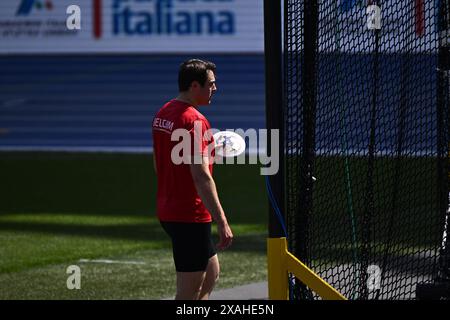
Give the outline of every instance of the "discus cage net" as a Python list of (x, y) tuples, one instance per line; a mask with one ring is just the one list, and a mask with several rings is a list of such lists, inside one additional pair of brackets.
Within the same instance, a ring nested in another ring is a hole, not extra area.
[[(286, 0), (281, 2), (283, 7), (282, 81), (283, 85), (283, 125), (284, 201), (289, 251), (349, 299), (415, 299), (421, 287), (421, 296), (448, 297), (449, 267), (445, 233), (449, 199), (449, 112), (448, 49), (447, 40), (449, 1), (411, 0), (360, 1), (356, 0)], [(317, 295), (292, 276), (290, 299), (320, 299)], [(442, 289), (436, 296), (436, 288)]]

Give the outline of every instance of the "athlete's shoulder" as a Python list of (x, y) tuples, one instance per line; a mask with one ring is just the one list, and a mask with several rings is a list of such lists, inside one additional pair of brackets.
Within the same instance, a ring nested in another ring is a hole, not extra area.
[(163, 106), (157, 113), (155, 117), (160, 118), (169, 119), (175, 123), (175, 127), (189, 128), (188, 129), (192, 128), (195, 122), (198, 121), (204, 122), (207, 127), (210, 126), (208, 121), (204, 115), (200, 112), (193, 106), (185, 102), (174, 99), (172, 99)]
[(178, 104), (177, 106), (176, 100), (173, 99), (167, 102), (157, 111), (157, 115), (165, 114), (170, 113), (174, 113), (174, 112), (177, 108)]
[(206, 119), (195, 107), (191, 106), (182, 111), (182, 117), (187, 119), (190, 120), (202, 120)]
[(189, 104), (185, 104), (186, 107), (181, 110), (180, 116), (181, 120), (185, 123), (192, 123), (196, 121), (203, 121), (207, 122), (206, 118), (203, 114), (198, 111), (198, 109), (193, 106)]

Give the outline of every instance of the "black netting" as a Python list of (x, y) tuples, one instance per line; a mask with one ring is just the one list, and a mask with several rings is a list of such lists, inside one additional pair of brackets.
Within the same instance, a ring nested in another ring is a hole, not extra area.
[[(448, 205), (448, 90), (448, 61), (446, 16), (448, 1), (424, 0), (386, 0), (382, 1), (336, 0), (308, 1), (284, 0), (284, 91), (286, 211), (290, 251), (346, 296), (351, 299), (411, 299), (416, 297), (416, 288), (419, 283), (432, 284), (442, 280), (445, 263), (442, 241), (445, 216)], [(292, 297), (299, 299), (314, 299), (318, 296), (296, 281)]]

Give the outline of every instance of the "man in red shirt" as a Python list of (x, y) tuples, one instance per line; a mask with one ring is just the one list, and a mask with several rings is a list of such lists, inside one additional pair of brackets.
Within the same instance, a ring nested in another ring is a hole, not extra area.
[[(231, 245), (233, 235), (220, 202), (212, 175), (212, 168), (214, 152), (209, 147), (214, 145), (213, 137), (207, 133), (210, 126), (208, 120), (196, 109), (201, 105), (209, 105), (216, 90), (215, 77), (216, 66), (211, 62), (194, 59), (190, 59), (181, 64), (178, 77), (179, 95), (164, 105), (157, 113), (153, 120), (152, 128), (154, 148), (154, 162), (157, 175), (157, 215), (162, 226), (172, 240), (173, 256), (177, 273), (177, 291), (175, 299), (208, 299), (219, 276), (219, 263), (214, 245), (211, 239), (211, 228), (212, 218), (216, 222), (220, 239), (217, 248), (224, 249)], [(184, 138), (190, 143), (189, 156), (184, 148), (181, 154), (174, 152), (176, 145), (180, 143), (173, 134), (175, 130), (185, 132)], [(180, 155), (184, 161), (180, 162)]]

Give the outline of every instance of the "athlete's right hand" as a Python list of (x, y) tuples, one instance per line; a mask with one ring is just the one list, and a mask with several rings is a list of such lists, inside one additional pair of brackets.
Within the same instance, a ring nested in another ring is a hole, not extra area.
[(232, 243), (233, 238), (233, 234), (227, 222), (226, 222), (218, 224), (219, 243), (216, 246), (218, 250), (223, 250), (229, 247)]

